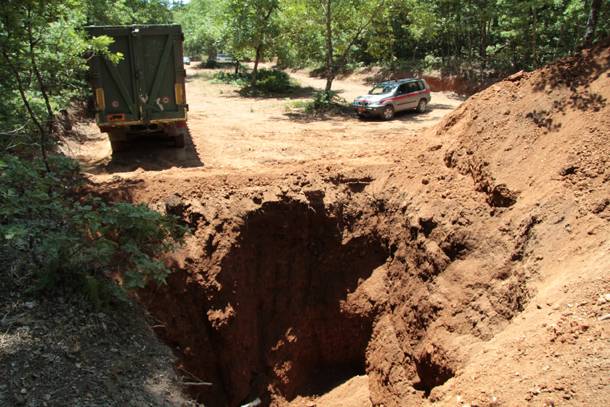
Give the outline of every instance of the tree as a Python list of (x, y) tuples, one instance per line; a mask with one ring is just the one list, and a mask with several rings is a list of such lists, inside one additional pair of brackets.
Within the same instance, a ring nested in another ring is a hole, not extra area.
[(219, 50), (224, 50), (228, 41), (227, 6), (227, 0), (192, 0), (191, 2), (175, 10), (174, 15), (175, 22), (181, 25), (185, 36), (184, 48), (187, 53), (193, 55), (205, 54), (210, 58), (214, 57)]
[(591, 0), (591, 6), (589, 16), (587, 22), (586, 30), (584, 38), (584, 46), (588, 47), (592, 45), (596, 30), (599, 16), (601, 8), (601, 0)]
[(328, 95), (331, 90), (333, 81), (340, 70), (348, 63), (351, 52), (354, 46), (371, 24), (375, 16), (382, 8), (385, 0), (367, 0), (363, 1), (341, 0), (319, 0), (324, 19), (325, 35), (325, 60), (326, 82), (325, 91)]
[[(49, 142), (48, 138), (54, 130), (56, 108), (62, 101), (66, 102), (71, 92), (64, 88), (75, 80), (70, 79), (79, 69), (85, 67), (81, 55), (86, 47), (85, 43), (76, 31), (74, 23), (82, 21), (82, 9), (76, 1), (9, 0), (0, 11), (0, 19), (2, 26), (0, 41), (0, 55), (2, 59), (8, 83), (3, 85), (11, 96), (17, 94), (21, 102), (21, 108), (26, 114), (20, 116), (32, 126), (38, 134), (38, 143), (41, 155), (48, 171), (47, 149)], [(1, 127), (9, 127), (11, 122), (4, 122)]]
[[(296, 44), (303, 44), (297, 37), (303, 34), (310, 42), (314, 41), (318, 46), (305, 45), (303, 55), (324, 65), (326, 80), (325, 92), (331, 92), (333, 82), (336, 76), (350, 61), (354, 47), (370, 27), (376, 15), (380, 13), (386, 0), (300, 0), (290, 1), (286, 0), (282, 6), (286, 8), (284, 16), (287, 22), (284, 26), (292, 33), (288, 38)], [(308, 33), (303, 33), (304, 29), (310, 30)]]
[(168, 0), (86, 0), (85, 4), (88, 24), (95, 25), (114, 25), (137, 24), (164, 24), (171, 23), (173, 19), (170, 9), (170, 4)]
[[(83, 55), (85, 51), (102, 52), (114, 59), (120, 56), (107, 54), (107, 48), (111, 41), (107, 36), (87, 40), (79, 28), (84, 22), (84, 9), (78, 0), (7, 0), (8, 6), (0, 8), (0, 59), (3, 63), (1, 69), (3, 76), (2, 90), (6, 96), (0, 100), (0, 111), (4, 119), (0, 124), (0, 132), (9, 133), (18, 125), (22, 128), (21, 136), (33, 133), (38, 135), (37, 145), (44, 162), (48, 164), (47, 149), (51, 143), (50, 137), (57, 129), (56, 112), (68, 105), (70, 100), (85, 89), (84, 73), (87, 68)], [(17, 112), (10, 113), (10, 108), (17, 108)], [(15, 97), (21, 102), (16, 104)]]
[(255, 88), (257, 79), (258, 67), (266, 49), (269, 45), (273, 37), (277, 32), (277, 25), (274, 17), (278, 9), (279, 4), (278, 0), (251, 0), (247, 1), (239, 0), (229, 0), (228, 7), (228, 17), (231, 22), (229, 33), (233, 51), (236, 56), (247, 54), (249, 51), (253, 51), (254, 57), (254, 66), (251, 78), (251, 86)]

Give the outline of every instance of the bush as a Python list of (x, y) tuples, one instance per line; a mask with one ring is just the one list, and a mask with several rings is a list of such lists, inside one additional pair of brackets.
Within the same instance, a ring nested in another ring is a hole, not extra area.
[(230, 84), (239, 87), (245, 87), (249, 83), (250, 77), (249, 75), (241, 72), (237, 74), (233, 72), (220, 71), (213, 74), (211, 82), (214, 83), (221, 83)]
[(64, 157), (52, 157), (51, 163), (52, 172), (47, 172), (40, 160), (27, 161), (4, 154), (0, 159), (0, 259), (9, 278), (33, 284), (34, 289), (50, 289), (60, 286), (74, 286), (90, 288), (89, 295), (95, 296), (100, 282), (114, 280), (127, 289), (143, 287), (150, 281), (163, 283), (170, 271), (159, 258), (180, 242), (184, 234), (184, 229), (178, 226), (174, 218), (153, 211), (143, 205), (134, 205), (127, 203), (108, 203), (99, 197), (87, 192), (86, 185), (79, 173), (78, 163)]
[(214, 83), (227, 83), (241, 88), (240, 93), (247, 95), (260, 95), (287, 94), (296, 91), (299, 87), (297, 83), (284, 71), (277, 70), (259, 69), (257, 76), (257, 82), (255, 87), (251, 86), (252, 72), (241, 72), (237, 74), (222, 71), (214, 74), (212, 81)]
[(352, 113), (345, 99), (339, 96), (337, 92), (333, 91), (325, 92), (327, 91), (321, 91), (314, 93), (313, 98), (305, 107), (305, 111), (310, 114), (331, 113), (338, 113), (342, 114), (347, 113)]
[(290, 77), (286, 72), (278, 70), (272, 70), (262, 69), (258, 71), (256, 87), (254, 88), (249, 87), (252, 91), (256, 91), (267, 94), (279, 94), (292, 92), (299, 87)]

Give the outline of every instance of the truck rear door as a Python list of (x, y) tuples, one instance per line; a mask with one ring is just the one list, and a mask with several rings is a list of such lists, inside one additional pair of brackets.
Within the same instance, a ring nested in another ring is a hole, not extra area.
[(183, 66), (182, 33), (180, 27), (176, 25), (170, 26), (146, 26), (139, 30), (137, 28), (132, 31), (135, 53), (134, 63), (137, 75), (138, 97), (138, 105), (140, 109), (140, 116), (144, 122), (163, 122), (186, 118), (186, 110), (184, 86), (186, 73)]
[(130, 37), (130, 27), (86, 27), (91, 36), (107, 35), (115, 40), (109, 47), (111, 52), (122, 54), (122, 59), (118, 64), (114, 64), (104, 57), (94, 57), (90, 62), (91, 69), (90, 74), (96, 102), (98, 124), (122, 124), (139, 122), (141, 118), (137, 95), (138, 91), (135, 81), (136, 73), (134, 63), (134, 45)]
[(182, 60), (182, 33), (179, 25), (152, 25), (148, 26), (100, 26), (86, 27), (91, 36), (107, 35), (114, 39), (114, 43), (109, 46), (111, 52), (122, 54), (122, 58), (117, 65), (102, 57), (94, 57), (90, 62), (92, 75), (91, 80), (94, 89), (98, 113), (97, 117), (99, 126), (119, 126), (154, 123), (166, 123), (186, 120), (185, 83), (185, 72)]

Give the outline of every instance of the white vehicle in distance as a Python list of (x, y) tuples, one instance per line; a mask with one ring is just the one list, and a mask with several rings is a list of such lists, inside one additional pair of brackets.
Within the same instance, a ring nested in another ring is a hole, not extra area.
[(215, 58), (214, 61), (219, 64), (231, 64), (235, 63), (235, 59), (229, 54), (223, 53), (218, 53)]
[(183, 64), (185, 65), (189, 65), (191, 64), (191, 60), (190, 57), (186, 56), (184, 56), (183, 59)]

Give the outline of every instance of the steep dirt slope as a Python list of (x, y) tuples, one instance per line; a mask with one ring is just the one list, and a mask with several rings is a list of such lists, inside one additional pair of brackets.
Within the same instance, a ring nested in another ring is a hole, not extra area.
[(505, 328), (475, 350), (461, 368), (459, 375), (433, 394), (430, 401), (443, 400), (443, 404), (456, 404), (456, 398), (479, 405), (522, 405), (527, 402), (536, 405), (603, 405), (608, 404), (610, 389), (604, 375), (610, 366), (610, 353), (608, 349), (608, 321), (598, 319), (609, 313), (610, 269), (610, 85), (610, 53), (608, 48), (582, 54), (533, 73), (519, 73), (473, 97), (428, 135), (442, 139), (445, 165), (472, 177), (477, 190), (486, 195), (497, 231), (504, 235), (513, 235), (513, 247), (504, 263), (523, 276), (529, 295), (523, 312)]
[[(476, 95), (425, 136), (438, 142), (437, 153), (425, 153), (419, 158), (433, 165), (442, 156), (447, 167), (471, 178), (480, 199), (488, 204), (471, 211), (467, 200), (452, 190), (457, 174), (435, 174), (421, 193), (430, 193), (430, 187), (462, 207), (469, 253), (443, 270), (414, 307), (404, 312), (394, 310), (385, 330), (380, 328), (379, 355), (388, 361), (384, 370), (372, 363), (369, 372), (373, 400), (386, 405), (404, 405), (410, 382), (402, 382), (404, 365), (398, 361), (414, 357), (417, 373), (431, 376), (427, 388), (452, 375), (457, 375), (443, 386), (432, 389), (428, 402), (450, 405), (469, 403), (480, 405), (522, 405), (526, 403), (574, 405), (607, 405), (609, 386), (603, 377), (609, 366), (608, 323), (598, 319), (609, 312), (607, 293), (610, 287), (610, 207), (610, 106), (609, 53), (607, 49), (591, 54), (587, 53), (530, 74), (520, 73)], [(403, 340), (413, 336), (414, 328), (403, 323), (426, 317), (424, 338), (406, 348)], [(398, 292), (410, 297), (417, 293), (411, 278)], [(428, 210), (443, 217), (443, 203), (430, 201)], [(376, 348), (375, 334), (369, 348), (369, 362)], [(400, 306), (413, 300), (398, 297)], [(449, 227), (441, 219), (438, 230)], [(440, 170), (428, 168), (430, 174)]]
[(610, 290), (610, 48), (588, 52), (533, 73), (520, 73), (476, 95), (432, 130), (405, 141), (403, 149), (388, 152), (394, 162), (347, 167), (332, 162), (303, 164), (284, 173), (219, 175), (189, 172), (183, 179), (174, 174), (139, 174), (128, 181), (117, 179), (102, 186), (110, 192), (179, 215), (193, 232), (183, 250), (169, 259), (178, 270), (164, 287), (152, 287), (141, 293), (141, 300), (159, 321), (156, 332), (177, 351), (183, 368), (214, 386), (187, 389), (199, 400), (213, 406), (236, 406), (261, 398), (263, 405), (323, 406), (514, 405), (608, 405), (610, 401), (607, 373), (610, 366), (609, 336)]

